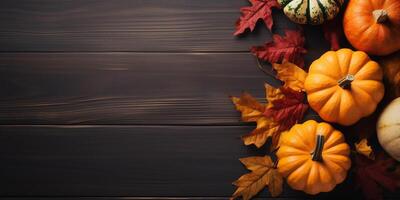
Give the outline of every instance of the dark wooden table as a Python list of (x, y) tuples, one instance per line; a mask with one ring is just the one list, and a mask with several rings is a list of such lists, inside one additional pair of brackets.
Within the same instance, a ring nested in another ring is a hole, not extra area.
[[(244, 0), (20, 0), (0, 0), (0, 196), (4, 199), (72, 199), (79, 197), (87, 199), (140, 199), (157, 198), (226, 199), (235, 191), (231, 182), (247, 171), (239, 163), (238, 158), (253, 155), (263, 155), (267, 150), (243, 146), (240, 136), (250, 131), (255, 125), (239, 123), (239, 114), (234, 109), (228, 97), (245, 90), (260, 98), (264, 96), (263, 83), (279, 84), (256, 69), (254, 57), (248, 51), (252, 45), (259, 45), (271, 40), (271, 33), (262, 26), (244, 38), (234, 38), (234, 23), (239, 16), (239, 8), (249, 3)], [(329, 48), (319, 27), (305, 27), (308, 52), (306, 59), (308, 64)], [(343, 183), (334, 192), (313, 197), (291, 190), (286, 186), (280, 199), (342, 198), (349, 195), (346, 185), (351, 183)], [(284, 29), (296, 27), (279, 12), (275, 12), (274, 32), (282, 34)], [(259, 197), (269, 197), (268, 191), (264, 191)]]

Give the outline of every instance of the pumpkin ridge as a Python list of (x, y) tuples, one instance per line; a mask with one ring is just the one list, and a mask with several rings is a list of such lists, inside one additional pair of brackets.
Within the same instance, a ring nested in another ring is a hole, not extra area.
[[(319, 168), (320, 173), (319, 173), (321, 185), (324, 187), (320, 190), (323, 192), (326, 192), (331, 191), (334, 187), (336, 183), (336, 179), (335, 181), (334, 176), (332, 173), (326, 165), (319, 165), (320, 170)], [(323, 174), (321, 173), (322, 171), (326, 173), (329, 177), (330, 182), (325, 182), (326, 178), (322, 176)]]
[[(341, 99), (340, 98), (341, 94), (341, 90), (336, 90), (338, 91), (333, 92), (332, 96), (329, 99), (321, 108), (319, 111), (322, 113), (320, 114), (326, 117), (323, 118), (333, 119), (331, 118), (335, 119), (338, 118), (339, 110), (340, 107), (339, 107)], [(326, 114), (327, 110), (330, 111), (328, 116), (327, 117)], [(329, 119), (328, 121), (330, 121)], [(332, 108), (333, 107), (335, 108)]]
[(296, 138), (298, 142), (302, 144), (302, 146), (304, 149), (304, 151), (308, 152), (312, 151), (312, 148), (314, 147), (311, 147), (307, 144), (304, 142), (303, 138), (299, 136), (299, 132), (301, 134), (300, 130), (299, 128), (295, 128), (294, 131), (298, 134), (292, 134), (292, 137)]
[(333, 176), (334, 179), (336, 184), (338, 184), (344, 181), (344, 180), (346, 176), (346, 174), (342, 172), (344, 172), (347, 170), (343, 168), (335, 162), (328, 160), (324, 161), (326, 162), (326, 166), (331, 170), (329, 171), (333, 171), (338, 172), (339, 175), (335, 176)]
[[(319, 98), (318, 99), (318, 104), (313, 103), (315, 102), (309, 100), (310, 105), (316, 109), (317, 110), (321, 110), (322, 108), (328, 101), (336, 91), (335, 92), (337, 86), (334, 86), (327, 89), (325, 89), (318, 91), (312, 92), (308, 92), (308, 96), (310, 97), (318, 95), (323, 96)], [(333, 91), (329, 91), (330, 94), (326, 94), (324, 93), (328, 93), (327, 90), (330, 89)], [(324, 98), (324, 97), (325, 96), (327, 97)], [(321, 93), (323, 94), (318, 94)], [(318, 108), (317, 106), (318, 105)]]
[[(307, 182), (306, 182), (310, 173), (310, 170), (312, 166), (312, 162), (309, 160), (308, 159), (305, 163), (298, 168), (296, 169), (288, 175), (287, 180), (289, 185), (295, 189), (300, 190), (305, 190)], [(292, 180), (295, 178), (301, 178), (301, 181), (297, 180)], [(301, 185), (297, 184), (297, 185), (294, 184), (298, 183), (299, 181)]]
[(328, 155), (337, 154), (342, 155), (346, 155), (348, 146), (346, 143), (342, 142), (338, 144), (337, 145), (324, 150), (324, 153)]
[[(309, 192), (311, 194), (316, 194), (316, 191), (313, 190), (317, 190), (316, 187), (317, 186), (318, 187), (320, 182), (321, 182), (320, 180), (318, 171), (319, 171), (318, 167), (318, 163), (314, 162), (312, 162), (311, 165), (306, 183), (306, 188), (305, 190)], [(316, 185), (315, 187), (314, 183), (313, 185), (314, 182)]]
[(338, 62), (342, 73), (342, 76), (349, 74), (349, 67), (351, 60), (352, 56), (352, 52), (351, 50), (347, 48), (344, 48), (337, 51)]
[(339, 131), (335, 130), (333, 130), (331, 134), (329, 135), (331, 136), (326, 137), (326, 141), (324, 147), (324, 151), (327, 150), (328, 150), (333, 147), (341, 143), (345, 142), (343, 137), (339, 134), (341, 134)]
[[(374, 61), (369, 61), (365, 63), (354, 75), (355, 78), (360, 80), (360, 76), (362, 77), (361, 80), (370, 80), (381, 81), (382, 79), (382, 71), (378, 63)], [(374, 72), (371, 72), (369, 71), (373, 71)], [(367, 73), (369, 72), (369, 74)]]
[[(309, 161), (308, 154), (307, 156), (303, 156), (296, 155), (292, 156), (286, 156), (282, 158), (279, 160), (278, 165), (279, 167), (279, 162), (284, 163), (285, 165), (285, 169), (284, 174), (290, 174), (292, 173), (307, 162)], [(292, 161), (292, 159), (296, 159), (296, 161)], [(291, 161), (286, 161), (289, 160)], [(280, 169), (282, 169), (281, 167)], [(305, 158), (302, 158), (303, 157)]]
[[(333, 78), (324, 74), (320, 74), (316, 75), (312, 74), (313, 75), (308, 75), (309, 78), (308, 81), (307, 81), (307, 77), (305, 82), (309, 82), (307, 83), (309, 84), (312, 84), (317, 86), (319, 87), (315, 87), (311, 90), (307, 90), (307, 92), (312, 93), (316, 91), (324, 90), (333, 87), (337, 86), (336, 82), (338, 82)], [(322, 85), (321, 83), (315, 81), (315, 77), (323, 77), (329, 80), (326, 80), (329, 84)], [(310, 79), (312, 82), (310, 83)]]
[(366, 82), (375, 82), (380, 86), (383, 88), (384, 88), (383, 84), (379, 81), (373, 80), (357, 80), (353, 85), (369, 95), (375, 104), (379, 103), (382, 99), (384, 94), (383, 92), (379, 97), (376, 93), (372, 94), (371, 94), (366, 90), (365, 89), (363, 85)]
[(346, 162), (344, 161), (350, 161), (350, 159), (344, 155), (337, 155), (327, 154), (326, 156), (325, 154), (325, 159), (329, 159), (330, 162), (333, 162), (340, 166), (340, 167), (345, 170), (344, 171), (350, 168), (350, 165), (346, 165)]

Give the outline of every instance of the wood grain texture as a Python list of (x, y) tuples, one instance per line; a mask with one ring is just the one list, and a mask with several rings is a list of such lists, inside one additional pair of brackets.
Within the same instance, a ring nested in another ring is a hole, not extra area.
[[(0, 53), (0, 88), (2, 92), (0, 96), (0, 124), (238, 124), (238, 113), (234, 110), (228, 95), (240, 95), (241, 91), (247, 91), (260, 98), (264, 97), (263, 83), (267, 82), (277, 86), (279, 82), (259, 71), (256, 67), (256, 62), (254, 57), (248, 53), (118, 53)], [(321, 55), (329, 47), (323, 44), (323, 37), (318, 35), (318, 30), (310, 28), (305, 31), (306, 36), (309, 40), (306, 62), (308, 64)]]
[[(237, 159), (248, 156), (263, 155), (268, 148), (258, 149), (245, 147), (240, 140), (239, 136), (250, 131), (254, 127), (222, 126), (207, 127), (193, 126), (0, 126), (0, 159), (2, 163), (0, 167), (0, 195), (4, 197), (11, 196), (48, 196), (59, 197), (66, 196), (70, 197), (79, 196), (112, 196), (117, 197), (124, 196), (155, 197), (159, 196), (186, 197), (229, 197), (235, 188), (230, 183), (246, 171)], [(349, 197), (349, 184), (345, 183), (338, 186), (333, 193), (317, 195), (316, 198), (336, 197)], [(294, 191), (285, 186), (283, 197), (311, 198), (302, 193)], [(260, 196), (269, 196), (268, 192), (264, 191)]]
[[(87, 0), (83, 1), (75, 0), (1, 0), (0, 5), (0, 51), (134, 51), (247, 51), (253, 45), (259, 45), (271, 39), (271, 33), (262, 25), (255, 33), (246, 34), (246, 38), (240, 39), (233, 36), (235, 22), (240, 16), (240, 7), (248, 5), (247, 0), (221, 0), (215, 1), (193, 0), (112, 0)], [(275, 25), (274, 31), (281, 33), (283, 28), (292, 28), (296, 27), (279, 11), (274, 13)]]
[(225, 54), (213, 54), (193, 53), (189, 54), (163, 53), (107, 53), (45, 54), (36, 53), (32, 54), (0, 54), (0, 89), (2, 93), (0, 101), (0, 124), (139, 124), (236, 124), (240, 121), (238, 115), (229, 99), (229, 95), (240, 95), (242, 90), (246, 90), (259, 97), (264, 97), (263, 84), (268, 78), (256, 68), (254, 58), (248, 54), (229, 53)]

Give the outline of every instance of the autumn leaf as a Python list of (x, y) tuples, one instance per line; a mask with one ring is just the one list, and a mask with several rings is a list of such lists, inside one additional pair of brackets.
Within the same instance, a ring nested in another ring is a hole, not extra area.
[(285, 97), (280, 99), (276, 99), (271, 102), (273, 106), (266, 109), (264, 113), (265, 116), (273, 118), (275, 122), (279, 123), (279, 131), (289, 130), (293, 125), (300, 121), (303, 117), (308, 108), (308, 104), (304, 103), (304, 93), (295, 91), (289, 88), (280, 88), (280, 90), (284, 95)]
[(302, 32), (303, 31), (286, 30), (285, 32), (285, 36), (283, 37), (277, 34), (273, 34), (273, 41), (267, 43), (263, 46), (257, 46), (251, 48), (251, 52), (260, 59), (267, 61), (271, 63), (282, 63), (284, 59), (290, 62), (294, 63), (302, 68), (304, 67), (304, 62), (303, 55), (307, 52), (305, 48), (304, 49), (305, 39)]
[(280, 126), (280, 125), (272, 120), (272, 118), (262, 117), (257, 121), (257, 127), (253, 131), (241, 137), (245, 145), (249, 145), (253, 144), (257, 147), (259, 148), (265, 144), (268, 138), (272, 137), (276, 137), (275, 135), (279, 134)]
[(241, 196), (245, 200), (251, 199), (254, 196), (267, 186), (269, 185), (269, 188), (271, 195), (277, 196), (281, 193), (283, 180), (282, 177), (276, 169), (272, 160), (269, 156), (259, 157), (256, 156), (254, 157), (243, 158), (239, 160), (244, 164), (246, 168), (250, 170), (251, 172), (241, 176), (241, 177), (232, 184), (238, 187), (230, 199), (235, 199)]
[(304, 92), (296, 92), (289, 88), (274, 88), (266, 84), (265, 83), (266, 98), (268, 102), (266, 106), (260, 103), (248, 93), (243, 93), (240, 98), (235, 97), (231, 97), (232, 102), (235, 104), (237, 110), (242, 113), (242, 120), (246, 122), (256, 122), (257, 124), (256, 128), (251, 132), (243, 136), (242, 139), (245, 145), (254, 145), (259, 148), (264, 145), (269, 138), (272, 138), (272, 150), (276, 147), (279, 141), (280, 133), (288, 129), (296, 123), (301, 120), (309, 105), (303, 103), (304, 96)]
[(276, 70), (277, 74), (277, 78), (284, 82), (284, 87), (286, 87), (290, 88), (295, 91), (300, 92), (304, 91), (304, 84), (307, 74), (304, 70), (300, 68), (296, 65), (287, 61), (283, 61), (283, 63), (281, 64), (274, 63), (272, 66)]
[(364, 156), (357, 155), (355, 159), (355, 177), (356, 187), (360, 189), (363, 193), (366, 199), (375, 200), (383, 199), (382, 195), (383, 191), (383, 188), (393, 192), (399, 187), (400, 178), (399, 177), (394, 170), (391, 170), (396, 163), (396, 161), (385, 154), (381, 153), (377, 155), (375, 160), (368, 159)]
[(283, 182), (283, 178), (281, 174), (279, 173), (277, 169), (271, 169), (269, 172), (269, 181), (268, 188), (270, 193), (272, 197), (276, 197), (280, 195), (282, 193), (283, 187), (282, 189)]
[(366, 140), (365, 138), (361, 140), (357, 143), (355, 143), (355, 147), (357, 152), (362, 155), (366, 156), (367, 158), (374, 159), (373, 154), (373, 152), (371, 146), (368, 145), (368, 143), (367, 138)]
[(240, 9), (241, 11), (242, 16), (237, 20), (236, 25), (236, 31), (233, 35), (238, 35), (243, 33), (246, 29), (250, 29), (250, 31), (253, 31), (255, 27), (258, 20), (262, 19), (269, 30), (271, 30), (273, 25), (272, 12), (271, 8), (276, 7), (274, 8), (279, 8), (279, 5), (276, 0), (249, 0), (252, 5), (247, 7), (243, 7)]
[(273, 102), (279, 99), (284, 99), (285, 97), (285, 96), (280, 89), (278, 89), (267, 84), (264, 84), (265, 88), (265, 92), (267, 101), (268, 104), (267, 104), (266, 108), (270, 108), (273, 107), (272, 101)]
[(242, 113), (242, 121), (247, 122), (257, 121), (260, 117), (263, 117), (263, 114), (265, 110), (265, 106), (260, 103), (253, 97), (250, 94), (243, 92), (240, 98), (235, 97), (231, 97), (232, 102), (233, 102), (236, 107), (236, 109)]

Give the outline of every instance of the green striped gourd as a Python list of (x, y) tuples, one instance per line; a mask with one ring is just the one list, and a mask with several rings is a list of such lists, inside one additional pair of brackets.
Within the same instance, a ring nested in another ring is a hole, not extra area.
[(333, 19), (339, 11), (342, 4), (343, 4), (344, 0), (277, 0), (283, 9), (286, 16), (291, 20), (297, 23), (302, 24), (310, 24), (315, 25), (322, 24), (324, 21)]

